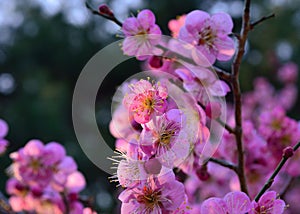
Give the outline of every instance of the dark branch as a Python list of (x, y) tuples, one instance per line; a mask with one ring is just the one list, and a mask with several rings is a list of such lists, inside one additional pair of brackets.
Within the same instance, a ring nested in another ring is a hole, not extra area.
[(251, 30), (255, 28), (253, 27), (255, 27), (263, 22), (267, 20), (275, 17), (275, 14), (273, 13), (267, 16), (265, 16), (260, 19), (256, 21), (251, 24)]
[(239, 79), (239, 74), (241, 62), (245, 51), (245, 45), (247, 40), (248, 34), (251, 29), (250, 20), (250, 6), (251, 0), (245, 0), (244, 7), (244, 11), (241, 31), (239, 37), (238, 50), (233, 62), (232, 67), (232, 79), (231, 83), (233, 91), (234, 98), (235, 120), (235, 135), (238, 153), (238, 166), (237, 173), (239, 178), (241, 191), (242, 191), (248, 194), (248, 190), (246, 180), (245, 171), (244, 148), (242, 140), (242, 110), (241, 93)]
[(218, 164), (222, 166), (230, 169), (236, 172), (237, 172), (237, 166), (232, 163), (228, 162), (225, 160), (223, 160), (215, 158), (212, 158), (208, 159), (208, 161)]
[(220, 125), (224, 126), (227, 131), (232, 134), (235, 134), (235, 130), (230, 126), (229, 125), (218, 118), (216, 120)]
[(213, 68), (216, 73), (218, 76), (220, 78), (226, 81), (230, 82), (231, 78), (231, 77), (230, 73), (227, 72), (219, 68), (214, 66)]

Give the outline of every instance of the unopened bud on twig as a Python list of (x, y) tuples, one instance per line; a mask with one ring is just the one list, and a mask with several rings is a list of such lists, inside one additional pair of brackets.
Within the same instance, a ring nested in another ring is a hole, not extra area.
[(290, 147), (286, 147), (283, 151), (283, 157), (285, 158), (289, 158), (293, 156), (294, 154), (294, 149), (293, 148), (289, 146)]
[(99, 6), (99, 12), (104, 15), (111, 17), (114, 17), (114, 15), (112, 11), (106, 4), (103, 4)]

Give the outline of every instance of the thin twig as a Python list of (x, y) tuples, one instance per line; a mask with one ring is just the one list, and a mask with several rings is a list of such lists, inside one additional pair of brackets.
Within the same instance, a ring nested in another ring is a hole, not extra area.
[(220, 119), (218, 118), (215, 120), (221, 125), (224, 127), (225, 127), (225, 128), (229, 133), (234, 134), (235, 134), (235, 130), (229, 125)]
[(254, 27), (271, 18), (274, 18), (275, 16), (275, 14), (273, 13), (267, 16), (265, 16), (256, 21), (251, 24), (251, 30), (255, 28)]
[(123, 24), (114, 16), (108, 16), (99, 12), (99, 11), (94, 10), (86, 1), (85, 4), (87, 8), (88, 9), (94, 14), (100, 16), (104, 18), (112, 21), (121, 27), (122, 27)]
[[(256, 194), (255, 201), (257, 202), (260, 198), (265, 192), (265, 191), (271, 187), (273, 183), (275, 178), (278, 174), (286, 162), (290, 157), (283, 155), (282, 159), (281, 160), (274, 171), (270, 177), (264, 185), (257, 195)], [(300, 146), (300, 142), (299, 142), (293, 147), (293, 151), (295, 152)]]
[(245, 0), (244, 7), (244, 12), (243, 16), (241, 32), (240, 33), (238, 47), (238, 51), (234, 59), (232, 66), (232, 80), (231, 84), (233, 89), (234, 100), (235, 114), (235, 134), (238, 153), (238, 168), (237, 173), (239, 178), (241, 191), (242, 191), (248, 194), (248, 190), (246, 180), (245, 171), (244, 151), (242, 139), (242, 110), (241, 93), (239, 81), (239, 74), (241, 62), (245, 51), (245, 46), (248, 35), (251, 28), (250, 19), (250, 6), (251, 0)]
[(230, 82), (231, 78), (231, 77), (230, 73), (229, 73), (225, 71), (220, 68), (214, 66), (213, 68), (216, 73), (218, 76), (220, 78), (227, 81), (228, 82)]
[(208, 161), (218, 164), (222, 166), (230, 169), (236, 172), (237, 172), (237, 166), (232, 163), (228, 162), (225, 160), (218, 159), (216, 158), (212, 158), (212, 157), (208, 159)]

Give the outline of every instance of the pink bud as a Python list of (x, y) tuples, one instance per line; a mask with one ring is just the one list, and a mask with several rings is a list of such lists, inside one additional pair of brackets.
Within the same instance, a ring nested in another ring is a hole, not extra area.
[(26, 188), (23, 184), (19, 183), (16, 183), (15, 187), (18, 191), (22, 191), (26, 189)]
[(163, 62), (162, 57), (158, 56), (152, 56), (149, 60), (149, 64), (152, 68), (156, 68), (157, 69), (162, 67), (163, 66)]
[(293, 148), (289, 146), (290, 147), (286, 147), (283, 151), (283, 157), (285, 158), (289, 158), (293, 156), (294, 155), (294, 151)]
[(104, 15), (111, 16), (109, 17), (114, 17), (114, 15), (112, 11), (106, 4), (103, 4), (99, 6), (99, 12)]
[(78, 194), (76, 193), (70, 193), (68, 196), (68, 197), (71, 202), (79, 200), (78, 199)]
[(32, 188), (31, 190), (31, 194), (32, 193), (34, 197), (38, 197), (42, 196), (43, 193), (41, 189), (39, 188)]
[(221, 114), (221, 107), (220, 103), (216, 102), (211, 102), (207, 104), (205, 108), (205, 112), (208, 117), (212, 119), (214, 119), (218, 118)]
[(155, 158), (151, 159), (146, 162), (145, 161), (144, 167), (147, 173), (150, 174), (159, 174), (161, 170), (162, 166), (160, 162), (156, 159)]
[(207, 167), (201, 167), (201, 168), (196, 170), (197, 177), (201, 180), (204, 181), (208, 180), (210, 177), (210, 175), (207, 170)]

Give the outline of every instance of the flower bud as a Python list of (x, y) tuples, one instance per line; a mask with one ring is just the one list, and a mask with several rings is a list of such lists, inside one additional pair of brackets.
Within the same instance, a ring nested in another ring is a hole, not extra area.
[(162, 67), (163, 65), (163, 61), (161, 56), (152, 56), (149, 60), (149, 64), (152, 68), (156, 68), (157, 69)]
[(38, 198), (39, 197), (43, 195), (43, 191), (39, 188), (35, 188), (37, 187), (33, 188), (32, 187), (31, 192), (33, 196)]
[(285, 158), (289, 158), (293, 156), (294, 155), (294, 151), (293, 148), (289, 146), (290, 147), (286, 147), (283, 151), (283, 157)]
[(202, 167), (196, 170), (196, 174), (199, 179), (203, 181), (207, 181), (210, 177), (210, 175), (207, 170), (207, 167), (205, 166)]
[(71, 202), (79, 200), (78, 199), (78, 194), (76, 193), (70, 193), (68, 196), (68, 198)]
[(112, 11), (106, 4), (103, 4), (99, 6), (99, 12), (102, 14), (107, 16), (114, 17), (114, 15)]

